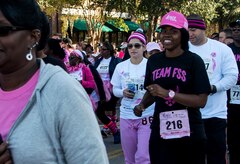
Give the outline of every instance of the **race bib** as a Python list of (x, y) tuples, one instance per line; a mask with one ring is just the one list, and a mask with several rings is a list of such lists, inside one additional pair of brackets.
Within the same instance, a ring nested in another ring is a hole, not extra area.
[(183, 110), (178, 110), (165, 112), (161, 112), (159, 118), (160, 116), (160, 135), (163, 139), (167, 139), (180, 138), (187, 136), (190, 136), (190, 128), (188, 115), (188, 111), (185, 109)]
[(97, 71), (98, 71), (100, 75), (102, 80), (105, 81), (110, 81), (109, 69), (109, 65), (104, 63), (102, 63), (98, 66)]
[(77, 80), (80, 81), (84, 78), (83, 77), (82, 69), (79, 70), (71, 73), (70, 75)]
[(205, 64), (205, 68), (209, 78), (209, 80), (211, 80), (213, 76), (213, 63), (211, 58), (207, 58), (203, 59), (203, 60)]
[(240, 85), (236, 85), (230, 89), (230, 104), (240, 104)]
[[(144, 87), (144, 83), (143, 85), (144, 81), (144, 78), (130, 78), (126, 80), (125, 83), (127, 85), (126, 88), (127, 88), (131, 91), (135, 93), (135, 96), (140, 97), (142, 97), (145, 92)], [(141, 95), (138, 95), (139, 94)]]
[(145, 92), (144, 85), (143, 86), (144, 79), (142, 78), (132, 78), (127, 80), (125, 81), (127, 82), (125, 82), (127, 86), (127, 88), (135, 94), (133, 99), (129, 99), (130, 102), (131, 100), (131, 108), (133, 108), (140, 103)]
[(90, 97), (91, 95), (91, 98), (95, 101), (93, 102), (98, 102), (100, 100), (99, 96), (95, 90), (91, 93)]
[(108, 73), (109, 71), (109, 66), (107, 65), (102, 64), (99, 66), (99, 70), (98, 70), (100, 74), (104, 73)]

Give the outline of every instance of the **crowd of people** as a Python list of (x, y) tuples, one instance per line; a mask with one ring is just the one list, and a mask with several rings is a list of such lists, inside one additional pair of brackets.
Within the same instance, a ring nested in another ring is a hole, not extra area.
[[(206, 25), (204, 20), (200, 15), (192, 14), (186, 16), (176, 11), (170, 11), (163, 16), (160, 23), (160, 42), (148, 42), (143, 30), (139, 29), (131, 33), (127, 40), (119, 45), (120, 51), (116, 52), (112, 44), (107, 41), (98, 44), (98, 52), (94, 52), (93, 45), (78, 41), (74, 46), (70, 38), (62, 38), (61, 34), (54, 34), (50, 37), (50, 29), (48, 19), (35, 0), (14, 0), (10, 1), (0, 1), (0, 128), (0, 164), (18, 164), (43, 163), (74, 164), (78, 163), (105, 164), (109, 163), (103, 138), (113, 134), (113, 144), (121, 144), (126, 164), (227, 164), (227, 150), (231, 164), (240, 164), (240, 125), (240, 110), (240, 78), (239, 74), (240, 66), (240, 20), (229, 23), (229, 27), (209, 37), (206, 34)], [(102, 131), (99, 127), (98, 120), (104, 125)], [(120, 115), (116, 114), (119, 105)]]

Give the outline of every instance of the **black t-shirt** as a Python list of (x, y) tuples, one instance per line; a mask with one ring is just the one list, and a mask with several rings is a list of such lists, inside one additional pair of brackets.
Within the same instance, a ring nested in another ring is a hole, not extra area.
[[(148, 59), (146, 71), (146, 76), (144, 86), (146, 90), (147, 85), (153, 84), (157, 84), (166, 89), (170, 89), (176, 92), (190, 94), (195, 94), (210, 93), (210, 85), (203, 60), (197, 55), (188, 51), (177, 57), (170, 58), (165, 56), (165, 52), (158, 54), (154, 54)], [(201, 116), (200, 109), (196, 108), (187, 107), (174, 101), (169, 102), (169, 101), (159, 97), (155, 97), (155, 102), (156, 102), (154, 114), (154, 119), (151, 126), (152, 129), (159, 130), (160, 121), (159, 120), (159, 113), (162, 112), (175, 110), (186, 109), (188, 110), (188, 114), (190, 125), (191, 137), (198, 138), (205, 138), (204, 128)]]
[[(237, 64), (239, 72), (240, 70), (240, 47), (236, 47), (234, 43), (230, 43), (232, 44), (229, 44), (229, 46), (232, 50), (233, 51)], [(238, 109), (240, 105), (238, 104), (231, 104), (229, 103), (231, 99), (230, 96), (230, 90), (227, 91), (228, 97), (228, 109), (235, 109), (240, 110)], [(238, 78), (237, 85), (240, 85), (240, 75), (239, 73)], [(235, 94), (240, 94), (240, 92), (236, 92)]]

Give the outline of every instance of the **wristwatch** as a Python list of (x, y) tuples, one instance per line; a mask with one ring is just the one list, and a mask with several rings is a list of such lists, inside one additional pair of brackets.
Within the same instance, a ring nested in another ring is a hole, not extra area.
[(175, 92), (173, 90), (169, 90), (168, 97), (169, 95), (169, 98), (173, 99), (175, 95)]

